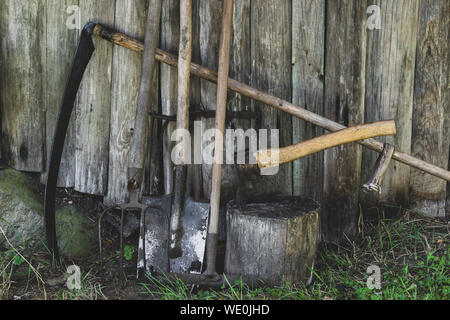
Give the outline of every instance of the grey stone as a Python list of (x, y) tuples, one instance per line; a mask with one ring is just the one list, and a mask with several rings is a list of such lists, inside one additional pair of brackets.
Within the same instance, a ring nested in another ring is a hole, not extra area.
[[(35, 183), (25, 174), (11, 169), (0, 170), (0, 226), (11, 244), (17, 249), (23, 252), (30, 252), (44, 248), (45, 238), (45, 234), (43, 202), (38, 196), (31, 186)], [(73, 257), (82, 256), (88, 254), (93, 248), (95, 236), (95, 225), (89, 220), (73, 205), (68, 205), (57, 210), (56, 215), (56, 221), (59, 247), (62, 254), (68, 256)], [(4, 236), (0, 231), (0, 246), (8, 249), (8, 244)]]

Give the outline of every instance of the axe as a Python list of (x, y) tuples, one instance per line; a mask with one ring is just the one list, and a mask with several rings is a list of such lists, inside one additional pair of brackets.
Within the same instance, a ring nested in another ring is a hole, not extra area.
[(284, 148), (258, 151), (254, 155), (260, 168), (267, 168), (287, 163), (330, 148), (357, 141), (380, 136), (396, 135), (396, 128), (394, 120), (389, 120), (354, 126), (335, 132), (327, 134), (293, 145)]
[[(260, 168), (267, 168), (290, 162), (307, 156), (330, 148), (345, 144), (379, 136), (396, 135), (396, 129), (395, 122), (391, 120), (355, 126), (321, 136), (293, 145), (284, 148), (271, 150), (258, 151), (254, 155)], [(377, 161), (372, 175), (368, 181), (361, 188), (363, 192), (368, 193), (374, 192), (381, 193), (381, 186), (383, 179), (393, 155), (394, 151), (394, 147), (385, 142), (383, 150)]]

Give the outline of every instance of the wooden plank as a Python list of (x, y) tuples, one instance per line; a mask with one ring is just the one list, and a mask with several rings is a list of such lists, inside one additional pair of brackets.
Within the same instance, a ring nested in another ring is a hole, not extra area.
[[(220, 31), (222, 12), (222, 1), (214, 0), (209, 1), (200, 1), (198, 13), (200, 22), (200, 36), (199, 40), (200, 48), (200, 64), (215, 71), (218, 71), (218, 58)], [(216, 110), (216, 85), (205, 80), (201, 80), (200, 96), (202, 107), (207, 110)], [(212, 164), (202, 164), (202, 172), (204, 196), (206, 200), (209, 200), (211, 191), (211, 176)], [(209, 129), (214, 128), (214, 119), (202, 119), (202, 131), (204, 132)], [(226, 166), (223, 171), (222, 176), (226, 176)], [(206, 142), (202, 141), (204, 147)]]
[[(396, 121), (398, 131), (396, 136), (377, 139), (380, 141), (389, 143), (405, 153), (411, 153), (411, 143), (414, 79), (414, 71), (416, 52), (419, 0), (402, 0), (396, 1), (380, 0), (373, 3), (380, 8), (381, 20), (381, 29), (367, 30), (367, 53), (365, 115), (365, 122), (393, 119)], [(408, 193), (410, 177), (410, 167), (394, 162), (389, 168), (383, 181), (381, 194), (368, 196), (362, 195), (361, 199), (365, 206), (371, 206), (372, 201), (394, 205), (382, 208), (388, 216), (399, 212), (395, 206), (408, 205)], [(364, 182), (371, 174), (378, 155), (370, 151), (364, 150), (362, 170)]]
[[(238, 81), (249, 84), (251, 77), (251, 52), (250, 25), (251, 1), (249, 0), (234, 1), (233, 18), (233, 32), (230, 62), (230, 77)], [(234, 92), (229, 92), (227, 102), (229, 111), (252, 111), (251, 99), (247, 97)], [(247, 129), (252, 127), (251, 121), (234, 119), (232, 122), (232, 126), (236, 128), (241, 128), (245, 131)]]
[(2, 40), (0, 64), (3, 68), (0, 77), (2, 133), (2, 154), (9, 165), (18, 170), (37, 172), (42, 172), (44, 165), (43, 143), (44, 139), (43, 134), (45, 122), (44, 111), (45, 73), (43, 69), (46, 57), (46, 25), (45, 2), (38, 0), (22, 1), (6, 0), (0, 2), (0, 36)]
[[(192, 61), (199, 64), (201, 60), (200, 45), (200, 32), (201, 22), (199, 18), (199, 12), (203, 2), (202, 0), (193, 0), (192, 3), (193, 26), (192, 45)], [(190, 179), (193, 186), (193, 191), (192, 195), (198, 200), (203, 198), (203, 189), (202, 166), (203, 165), (197, 164), (191, 166), (192, 174)], [(191, 110), (201, 110), (201, 79), (197, 77), (191, 77), (191, 88), (190, 92), (191, 104)], [(193, 143), (192, 150), (193, 154), (192, 159), (194, 159), (195, 149), (195, 141), (193, 138)], [(191, 136), (194, 137), (194, 131), (191, 123)], [(201, 121), (200, 117), (192, 120)]]
[[(163, 2), (161, 22), (161, 48), (166, 51), (171, 53), (178, 54), (179, 35), (180, 29), (179, 23), (180, 11), (180, 5), (178, 0), (169, 0)], [(160, 64), (161, 90), (161, 112), (165, 115), (176, 115), (177, 101), (177, 69), (165, 64)], [(163, 154), (164, 189), (166, 194), (172, 193), (173, 189), (173, 163), (171, 159), (171, 151), (174, 145), (171, 140), (171, 136), (176, 126), (176, 122), (170, 122), (164, 135)]]
[[(291, 100), (291, 13), (292, 5), (291, 1), (279, 1), (261, 0), (251, 4), (251, 51), (252, 63), (251, 86), (264, 91), (286, 100)], [(262, 112), (261, 128), (268, 130), (268, 137), (269, 147), (271, 144), (270, 133), (272, 129), (279, 129), (279, 143), (280, 147), (292, 144), (292, 117), (266, 105), (253, 101), (256, 112)], [(279, 167), (278, 174), (271, 176), (261, 176), (261, 180), (271, 181), (272, 188), (268, 188), (267, 193), (280, 193), (286, 195), (292, 195), (292, 164), (286, 164)]]
[[(414, 92), (414, 104), (412, 140), (412, 155), (441, 167), (446, 167), (449, 160), (449, 143), (447, 115), (450, 111), (449, 101), (444, 99), (447, 88), (448, 73), (449, 29), (450, 3), (446, 0), (421, 0), (419, 14), (419, 25), (417, 49)], [(433, 216), (445, 216), (446, 210), (447, 182), (417, 170), (411, 170), (411, 177), (410, 192), (411, 208)]]
[[(233, 11), (233, 31), (230, 64), (230, 77), (237, 79), (245, 83), (249, 83), (251, 70), (250, 47), (250, 0), (243, 1), (235, 1)], [(201, 65), (208, 65), (212, 70), (217, 70), (218, 56), (218, 50), (220, 35), (220, 26), (222, 7), (222, 1), (212, 1), (205, 6), (201, 1), (200, 12), (201, 17), (200, 22), (200, 39)], [(222, 167), (221, 202), (224, 203), (235, 198), (237, 189), (239, 184), (239, 173), (235, 165), (225, 164)], [(216, 98), (216, 85), (203, 80), (201, 82), (201, 106), (208, 110), (215, 110)], [(239, 94), (230, 92), (228, 96), (227, 105), (227, 110), (238, 111), (251, 110), (252, 108), (250, 99)], [(204, 198), (209, 199), (211, 191), (211, 166), (204, 163), (202, 172), (203, 176), (203, 180)], [(250, 121), (234, 120), (231, 124), (227, 123), (227, 129), (229, 127), (246, 129), (251, 127)], [(214, 128), (214, 119), (203, 119), (203, 131)]]
[[(307, 0), (293, 0), (292, 17), (292, 102), (320, 115), (324, 114), (324, 88), (323, 77), (324, 70), (325, 10), (325, 0), (321, 0), (312, 2)], [(293, 162), (293, 194), (310, 197), (321, 203), (323, 188), (323, 151), (321, 153)], [(299, 119), (293, 116), (293, 144), (325, 134), (324, 130)]]
[[(444, 85), (445, 90), (444, 91), (444, 97), (443, 99), (449, 107), (450, 103), (450, 64), (445, 64), (446, 69), (447, 70), (443, 73), (447, 75), (445, 80), (446, 86)], [(446, 15), (447, 19), (446, 22), (442, 24), (443, 28), (447, 30), (447, 40), (443, 39), (446, 41), (447, 45), (450, 43), (450, 31), (449, 33), (450, 15), (448, 14)], [(450, 217), (450, 181), (447, 185), (447, 191), (446, 212), (446, 217)], [(446, 112), (446, 120), (445, 129), (446, 127), (445, 135), (448, 136), (450, 135), (450, 112)], [(447, 46), (446, 53), (444, 56), (444, 61), (450, 61), (450, 46)], [(443, 13), (450, 12), (450, 3), (447, 1), (447, 7), (443, 9)], [(449, 159), (448, 168), (450, 168), (450, 149), (449, 152)]]
[[(80, 30), (76, 28), (72, 29), (68, 28), (66, 23), (71, 14), (76, 15), (76, 11), (71, 13), (66, 10), (71, 6), (78, 6), (79, 0), (47, 0), (46, 6), (47, 10), (47, 16), (50, 17), (47, 21), (46, 36), (47, 42), (46, 63), (44, 66), (46, 76), (45, 107), (46, 122), (45, 139), (46, 171), (49, 165), (50, 155), (59, 110), (67, 79), (75, 51)], [(67, 133), (64, 150), (62, 156), (58, 178), (57, 187), (74, 187), (75, 179), (75, 123), (76, 113), (74, 112), (71, 119)], [(41, 176), (41, 181), (44, 185), (47, 180), (47, 172), (44, 172)]]
[[(324, 112), (325, 116), (343, 125), (350, 126), (362, 123), (364, 112), (365, 41), (365, 23), (366, 1), (358, 1), (345, 0), (341, 1), (328, 1), (326, 16), (326, 35), (325, 88), (325, 108)], [(321, 239), (326, 242), (337, 243), (353, 238), (356, 233), (356, 228), (359, 210), (358, 197), (360, 183), (361, 149), (360, 145), (352, 144), (325, 151), (324, 158), (324, 190), (321, 213)]]
[[(128, 180), (127, 173), (129, 155), (132, 139), (132, 131), (136, 112), (137, 98), (139, 87), (142, 59), (141, 55), (116, 45), (113, 50), (112, 78), (111, 93), (111, 105), (109, 154), (108, 189), (103, 201), (107, 205), (111, 205), (125, 202), (128, 194), (127, 187)], [(144, 39), (146, 13), (146, 0), (141, 0), (132, 2), (125, 0), (116, 0), (115, 17), (115, 29), (126, 33), (138, 39)]]
[[(250, 84), (251, 78), (251, 29), (250, 25), (251, 21), (251, 1), (247, 0), (234, 1), (233, 20), (233, 32), (230, 63), (230, 77), (243, 83)], [(235, 165), (225, 165), (224, 168), (228, 169), (228, 174), (225, 178), (226, 185), (222, 190), (222, 198), (230, 200), (240, 196), (235, 193), (246, 193), (242, 186), (248, 183), (245, 170)], [(227, 105), (227, 110), (238, 112), (241, 111), (254, 111), (254, 107), (250, 98), (235, 92), (229, 91)], [(257, 129), (257, 124), (255, 121), (243, 119), (233, 119), (229, 125), (233, 129), (241, 129), (245, 132), (252, 128)], [(243, 150), (237, 150), (236, 142), (234, 149), (239, 152)], [(227, 149), (226, 156), (232, 151)]]
[[(253, 88), (246, 84), (237, 81), (233, 79), (229, 79), (228, 85), (230, 90), (243, 94), (265, 104), (272, 106), (276, 109), (305, 120), (330, 131), (337, 131), (347, 128), (336, 122), (324, 117), (311, 112), (301, 107), (295, 105), (285, 100), (276, 97), (257, 89)], [(450, 171), (436, 166), (400, 151), (394, 151), (392, 158), (395, 160), (426, 172), (450, 182)], [(126, 47), (139, 52), (143, 52), (143, 44), (140, 42), (121, 33), (113, 33), (110, 41), (118, 45)], [(196, 63), (192, 63), (191, 68), (192, 74), (212, 82), (217, 82), (217, 73), (209, 69), (202, 67)], [(156, 55), (156, 59), (161, 62), (169, 64), (173, 66), (177, 66), (177, 57), (173, 55), (158, 49)], [(383, 144), (375, 139), (369, 139), (356, 142), (378, 153), (384, 153)], [(106, 31), (98, 25), (95, 32), (103, 37), (106, 35), (100, 35)]]
[[(77, 144), (76, 151), (76, 163), (75, 190), (84, 193), (99, 195), (104, 195), (107, 187), (108, 169), (111, 92), (112, 59), (113, 45), (100, 39), (93, 39), (96, 50), (85, 73), (78, 96), (78, 101), (76, 125)], [(115, 1), (105, 0), (94, 1), (86, 0), (80, 0), (81, 20), (83, 25), (88, 21), (100, 22), (113, 27), (115, 14)]]

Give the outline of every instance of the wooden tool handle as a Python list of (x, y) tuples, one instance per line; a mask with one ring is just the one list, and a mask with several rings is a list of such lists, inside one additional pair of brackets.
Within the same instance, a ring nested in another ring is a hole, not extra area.
[(151, 85), (152, 79), (156, 65), (155, 54), (157, 46), (159, 42), (160, 26), (160, 19), (162, 4), (162, 0), (150, 0), (148, 10), (143, 58), (139, 91), (137, 101), (136, 115), (133, 134), (133, 139), (130, 152), (130, 157), (128, 169), (128, 179), (136, 182), (136, 187), (140, 186), (142, 182), (143, 170), (145, 161), (145, 157), (147, 149), (147, 138), (148, 134), (150, 105), (154, 99)]
[[(233, 91), (284, 112), (322, 128), (334, 132), (340, 130), (345, 129), (345, 126), (310, 111), (301, 107), (250, 86), (246, 84), (230, 78), (228, 81), (228, 88)], [(392, 159), (432, 175), (450, 182), (450, 171), (437, 166), (395, 149)], [(115, 44), (137, 52), (142, 53), (144, 47), (143, 43), (129, 36), (122, 33), (113, 31), (104, 26), (97, 24), (94, 30), (94, 34), (102, 38)], [(218, 81), (217, 73), (214, 71), (194, 63), (191, 63), (191, 73), (196, 76), (208, 81), (214, 82)], [(176, 68), (178, 63), (177, 56), (174, 55), (160, 49), (156, 49), (156, 60)], [(379, 153), (383, 152), (383, 143), (373, 139), (367, 139), (356, 142), (370, 149)]]
[(331, 133), (306, 141), (290, 146), (276, 150), (268, 150), (258, 151), (255, 155), (259, 167), (264, 168), (271, 167), (290, 162), (298, 159), (330, 148), (349, 143), (379, 136), (396, 135), (396, 128), (394, 120), (390, 120), (355, 126)]
[[(179, 47), (178, 70), (178, 89), (177, 112), (177, 130), (189, 130), (190, 80), (190, 68), (192, 56), (192, 0), (180, 0), (180, 34)], [(189, 146), (190, 142), (184, 136), (181, 141), (181, 149), (179, 149), (178, 158), (176, 162), (174, 190), (174, 196), (171, 210), (170, 225), (169, 254), (169, 258), (173, 259), (181, 257), (183, 254), (181, 247), (182, 227), (182, 215), (185, 193), (188, 158), (190, 151)]]
[(219, 62), (216, 111), (215, 127), (216, 132), (220, 132), (221, 136), (216, 135), (215, 140), (214, 159), (211, 182), (212, 183), (210, 201), (210, 217), (207, 240), (207, 268), (204, 274), (209, 277), (216, 277), (216, 262), (218, 235), (220, 199), (222, 170), (221, 162), (223, 158), (223, 137), (225, 126), (228, 82), (230, 59), (232, 33), (233, 13), (234, 0), (223, 0), (221, 35), (219, 50)]

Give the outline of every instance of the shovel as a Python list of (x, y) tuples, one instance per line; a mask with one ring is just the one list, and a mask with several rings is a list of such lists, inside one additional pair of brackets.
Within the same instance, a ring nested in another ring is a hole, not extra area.
[[(152, 274), (178, 273), (182, 274), (187, 273), (199, 274), (202, 270), (206, 241), (206, 230), (209, 212), (209, 204), (196, 201), (190, 197), (190, 193), (187, 184), (187, 167), (190, 150), (190, 142), (184, 134), (180, 141), (174, 160), (176, 164), (175, 171), (174, 194), (170, 197), (143, 197), (143, 205), (152, 205), (141, 218), (141, 225), (138, 256), (138, 270), (143, 269)], [(192, 48), (192, 5), (191, 0), (181, 0), (180, 5), (180, 36), (178, 70), (178, 97), (177, 120), (177, 130), (183, 130), (187, 134), (189, 127), (189, 110), (190, 98), (189, 94), (190, 82), (190, 71)]]
[[(170, 224), (170, 213), (172, 212), (175, 195), (153, 196), (143, 195), (141, 203), (145, 213), (141, 216), (139, 246), (138, 253), (137, 277), (141, 278), (142, 274), (146, 272), (154, 276), (163, 275), (167, 273), (190, 274), (198, 274), (202, 271), (206, 240), (209, 209), (209, 203), (200, 201), (191, 197), (190, 194), (189, 182), (185, 187), (184, 197), (179, 195), (178, 197), (182, 199), (182, 206), (183, 210), (179, 216), (181, 221), (180, 230), (180, 238), (179, 243), (182, 256), (170, 259), (169, 254)], [(175, 185), (181, 185), (180, 181), (175, 174)], [(151, 120), (151, 128), (153, 128), (154, 119)], [(187, 182), (191, 181), (189, 171)]]
[(218, 239), (219, 216), (220, 202), (221, 185), (223, 150), (223, 138), (225, 127), (228, 80), (230, 58), (233, 12), (233, 0), (225, 0), (223, 3), (223, 11), (219, 52), (219, 65), (218, 76), (217, 95), (216, 116), (215, 125), (216, 133), (220, 133), (221, 137), (215, 137), (214, 161), (212, 171), (212, 183), (210, 203), (211, 207), (211, 213), (207, 239), (207, 268), (204, 274), (205, 278), (211, 281), (218, 281), (222, 278), (216, 273), (216, 262)]

